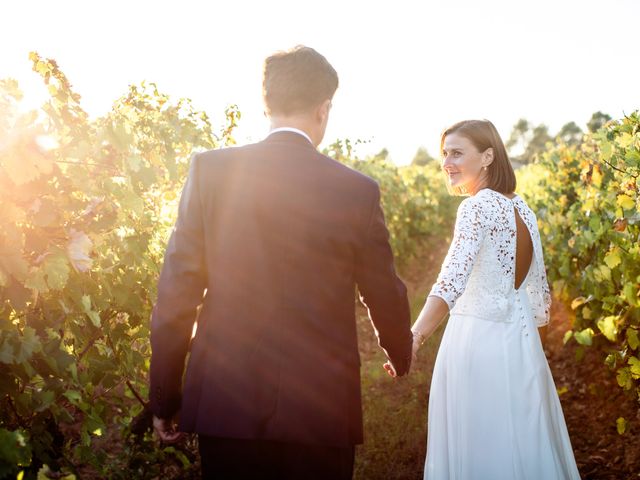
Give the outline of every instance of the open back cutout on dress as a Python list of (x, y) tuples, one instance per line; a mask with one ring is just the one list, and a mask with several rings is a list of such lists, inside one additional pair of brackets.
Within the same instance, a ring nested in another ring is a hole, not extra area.
[(461, 202), (458, 208), (452, 241), (435, 283), (429, 292), (429, 296), (438, 296), (446, 302), (452, 315), (470, 315), (495, 321), (507, 321), (514, 294), (526, 293), (537, 325), (541, 326), (549, 323), (551, 297), (544, 264), (542, 246), (535, 214), (518, 194), (511, 197), (485, 187)]
[(515, 271), (515, 283), (514, 288), (519, 289), (526, 278), (533, 261), (533, 244), (531, 239), (531, 235), (520, 215), (517, 208), (514, 205), (514, 209), (516, 228), (516, 248)]

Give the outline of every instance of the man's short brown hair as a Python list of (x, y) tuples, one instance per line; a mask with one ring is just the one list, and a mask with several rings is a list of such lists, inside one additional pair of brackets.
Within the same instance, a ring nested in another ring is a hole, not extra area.
[(266, 59), (264, 65), (263, 88), (263, 96), (268, 115), (288, 115), (306, 112), (319, 105), (324, 101), (332, 98), (338, 86), (338, 77), (336, 72), (325, 57), (312, 48), (299, 45), (290, 50), (276, 53)]

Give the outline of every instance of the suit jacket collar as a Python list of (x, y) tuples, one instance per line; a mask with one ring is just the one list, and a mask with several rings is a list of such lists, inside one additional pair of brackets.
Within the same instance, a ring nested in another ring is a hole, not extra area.
[(309, 135), (304, 131), (294, 127), (280, 127), (273, 129), (269, 134), (269, 135), (280, 132), (285, 131), (296, 133), (302, 136), (307, 139), (310, 143), (313, 143)]
[(304, 136), (298, 133), (288, 130), (280, 130), (282, 131), (277, 131), (270, 134), (263, 140), (266, 143), (284, 143), (294, 145), (303, 146), (316, 151), (316, 149), (312, 143)]

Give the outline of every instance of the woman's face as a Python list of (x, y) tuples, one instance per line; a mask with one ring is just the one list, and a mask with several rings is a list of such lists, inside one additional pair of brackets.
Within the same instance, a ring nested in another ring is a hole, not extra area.
[(467, 138), (454, 132), (446, 136), (443, 145), (442, 152), (442, 167), (448, 178), (451, 187), (456, 188), (462, 188), (472, 194), (481, 188), (483, 183), (486, 178), (486, 171), (482, 169), (484, 165), (489, 165), (487, 153), (492, 153), (489, 148), (485, 153), (479, 151), (471, 141)]

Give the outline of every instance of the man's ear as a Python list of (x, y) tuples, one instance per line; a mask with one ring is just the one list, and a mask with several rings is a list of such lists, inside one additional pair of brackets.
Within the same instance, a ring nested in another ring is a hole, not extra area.
[(318, 107), (316, 111), (317, 113), (317, 120), (323, 123), (325, 122), (331, 108), (332, 103), (331, 99), (326, 99), (328, 100), (323, 101)]

